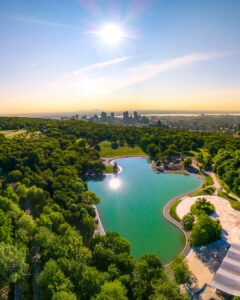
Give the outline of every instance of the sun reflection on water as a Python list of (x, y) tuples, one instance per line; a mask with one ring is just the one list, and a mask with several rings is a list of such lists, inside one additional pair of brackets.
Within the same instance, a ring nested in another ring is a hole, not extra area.
[(121, 181), (117, 178), (115, 177), (111, 179), (109, 183), (110, 188), (114, 189), (118, 189), (121, 185)]

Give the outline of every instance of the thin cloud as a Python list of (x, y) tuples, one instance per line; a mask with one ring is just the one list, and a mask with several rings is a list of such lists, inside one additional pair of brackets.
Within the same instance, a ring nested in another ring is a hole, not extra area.
[(67, 74), (63, 77), (67, 77), (76, 76), (83, 73), (84, 72), (96, 69), (104, 68), (105, 67), (116, 64), (126, 61), (133, 58), (133, 57), (126, 56), (126, 57), (117, 58), (112, 60), (106, 61), (99, 63), (92, 64), (88, 66), (82, 68), (73, 72)]
[(22, 16), (10, 15), (4, 15), (4, 17), (5, 17), (12, 20), (22, 22), (36, 24), (45, 25), (55, 27), (68, 28), (72, 29), (76, 29), (78, 28), (67, 24), (57, 22), (49, 21), (47, 20), (34, 18)]
[(101, 68), (128, 60), (131, 57), (125, 57), (101, 63), (94, 64), (86, 67), (74, 72), (70, 73), (53, 84), (58, 90), (59, 92), (68, 94), (68, 93), (86, 97), (107, 94), (109, 94), (115, 91), (130, 87), (151, 79), (157, 76), (161, 73), (169, 71), (197, 63), (201, 62), (208, 61), (227, 56), (232, 54), (232, 52), (225, 53), (215, 52), (211, 52), (209, 53), (195, 53), (167, 60), (163, 62), (144, 62), (134, 67), (128, 68), (120, 74), (119, 73), (109, 76), (104, 76), (104, 74), (99, 76), (93, 72), (87, 72), (90, 70)]

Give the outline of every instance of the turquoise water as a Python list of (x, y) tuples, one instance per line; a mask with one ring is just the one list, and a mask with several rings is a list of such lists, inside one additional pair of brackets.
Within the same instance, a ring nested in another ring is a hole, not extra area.
[(112, 176), (108, 176), (102, 181), (89, 181), (89, 189), (97, 194), (101, 198), (101, 202), (97, 206), (105, 232), (110, 231), (117, 232), (131, 243), (131, 253), (135, 258), (139, 258), (143, 254), (150, 253), (154, 254), (161, 258), (163, 263), (169, 262), (174, 255), (182, 251), (185, 244), (185, 238), (182, 232), (177, 228), (166, 220), (163, 215), (163, 208), (168, 201), (177, 196), (191, 191), (200, 186), (201, 182), (199, 178), (195, 176), (188, 176), (181, 174), (157, 174), (150, 170), (150, 166), (146, 159), (138, 158), (127, 158), (117, 160), (118, 165), (123, 168), (123, 172), (118, 175), (114, 180)]

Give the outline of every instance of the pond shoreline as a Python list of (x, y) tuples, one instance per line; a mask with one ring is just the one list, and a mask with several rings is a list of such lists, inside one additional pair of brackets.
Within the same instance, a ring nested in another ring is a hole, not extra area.
[[(191, 249), (190, 245), (189, 240), (190, 233), (185, 231), (182, 226), (180, 222), (176, 221), (175, 219), (170, 216), (169, 212), (172, 205), (177, 201), (183, 197), (185, 197), (193, 193), (197, 192), (202, 189), (202, 183), (198, 188), (194, 190), (184, 194), (178, 196), (169, 201), (164, 207), (163, 210), (163, 214), (166, 219), (167, 220), (174, 225), (184, 233), (185, 237), (185, 246), (181, 253), (182, 254), (186, 257), (189, 253)], [(203, 184), (205, 182), (204, 177), (203, 175), (191, 174), (200, 177), (200, 178)], [(169, 263), (164, 266), (167, 267), (168, 267), (170, 263)]]
[[(178, 222), (172, 218), (169, 214), (169, 210), (172, 204), (174, 203), (181, 198), (190, 194), (199, 191), (201, 188), (201, 184), (198, 188), (185, 194), (179, 195), (172, 199), (164, 206), (163, 211), (163, 217), (175, 226), (180, 230), (182, 231), (185, 237), (185, 245), (181, 253), (185, 255), (185, 256), (189, 253), (190, 249), (190, 246), (188, 241), (189, 237), (189, 233), (185, 232), (182, 227), (180, 222)], [(108, 158), (101, 158), (101, 161), (106, 165), (113, 165), (114, 161), (121, 159), (130, 158), (149, 158), (148, 156), (144, 155), (138, 155), (136, 156), (124, 156)], [(162, 170), (164, 171), (160, 173), (171, 174), (179, 174), (192, 175), (196, 176), (201, 179), (202, 183), (204, 182), (204, 176), (202, 175), (197, 174), (189, 172), (183, 172), (181, 169), (181, 172), (176, 170), (175, 172), (170, 170)], [(96, 218), (98, 227), (94, 234), (99, 233), (104, 236), (105, 232), (100, 218), (97, 209), (96, 205), (94, 208), (96, 212)], [(116, 174), (112, 173), (104, 174), (105, 175), (110, 176), (108, 175), (115, 176), (119, 174), (124, 170), (121, 166), (118, 166), (119, 170)], [(151, 168), (152, 164), (150, 167), (151, 171), (155, 172), (156, 171)], [(168, 267), (169, 263), (164, 266)]]

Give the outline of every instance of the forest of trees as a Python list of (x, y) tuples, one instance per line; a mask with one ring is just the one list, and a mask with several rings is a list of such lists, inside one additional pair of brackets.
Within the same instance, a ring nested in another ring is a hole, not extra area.
[[(240, 164), (239, 139), (221, 134), (179, 131), (159, 128), (115, 126), (72, 120), (67, 121), (8, 117), (0, 118), (0, 130), (8, 130), (25, 129), (30, 132), (41, 131), (40, 135), (32, 138), (22, 137), (7, 138), (0, 135), (0, 264), (0, 295), (8, 294), (13, 297), (16, 287), (20, 290), (23, 299), (33, 299), (33, 294), (39, 285), (41, 299), (105, 299), (139, 299), (188, 299), (187, 295), (179, 293), (179, 274), (176, 275), (177, 280), (170, 280), (159, 258), (151, 254), (144, 255), (137, 262), (130, 254), (130, 243), (115, 233), (108, 233), (104, 236), (92, 236), (96, 227), (95, 212), (91, 204), (97, 204), (100, 200), (95, 194), (88, 190), (87, 180), (92, 177), (102, 175), (105, 167), (99, 159), (100, 142), (107, 140), (113, 142), (124, 142), (130, 146), (139, 145), (147, 154), (157, 159), (200, 149), (206, 149), (208, 156), (199, 155), (198, 160), (207, 168), (213, 168), (220, 177), (239, 196)], [(37, 271), (41, 272), (36, 283), (35, 276)], [(183, 261), (179, 260), (182, 269), (184, 269)], [(176, 263), (173, 267), (177, 270)]]

